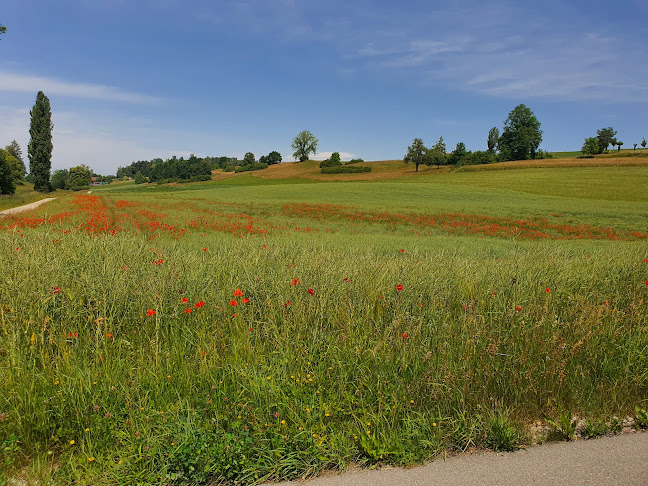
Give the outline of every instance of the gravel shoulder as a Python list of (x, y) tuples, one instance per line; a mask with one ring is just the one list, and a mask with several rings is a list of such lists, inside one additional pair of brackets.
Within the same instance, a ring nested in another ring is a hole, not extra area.
[(21, 206), (4, 210), (5, 211), (0, 211), (0, 217), (10, 216), (34, 209), (38, 207), (43, 204), (56, 199), (55, 197), (53, 198), (48, 198), (42, 199), (38, 201)]
[(546, 486), (564, 484), (572, 486), (648, 486), (648, 432), (634, 432), (592, 440), (579, 440), (571, 442), (553, 442), (512, 453), (481, 452), (454, 456), (445, 460), (441, 458), (421, 466), (409, 468), (385, 468), (378, 470), (353, 470), (342, 474), (319, 477), (311, 480), (280, 483), (276, 486), (300, 485), (315, 486), (414, 486), (433, 485), (460, 486), (516, 486), (523, 485)]

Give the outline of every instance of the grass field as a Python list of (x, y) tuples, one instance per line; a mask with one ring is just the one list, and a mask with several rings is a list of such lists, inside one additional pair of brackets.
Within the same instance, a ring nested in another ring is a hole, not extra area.
[(34, 212), (0, 220), (0, 251), (4, 283), (0, 290), (0, 479), (18, 476), (63, 484), (192, 484), (209, 481), (247, 483), (312, 475), (323, 469), (379, 462), (409, 464), (475, 445), (510, 451), (528, 442), (528, 425), (539, 419), (553, 426), (554, 435), (572, 436), (571, 413), (588, 418), (588, 431), (618, 430), (620, 417), (637, 414), (639, 426), (648, 404), (648, 165), (522, 168), (476, 172), (426, 168), (415, 175), (413, 167), (393, 162), (373, 162), (372, 181), (346, 175), (345, 182), (328, 182), (309, 164), (292, 164), (203, 183), (167, 186), (122, 184), (59, 198)]

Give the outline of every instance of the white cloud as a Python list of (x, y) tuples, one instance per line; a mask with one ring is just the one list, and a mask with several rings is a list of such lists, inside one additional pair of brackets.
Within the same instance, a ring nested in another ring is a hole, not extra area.
[(0, 91), (11, 92), (32, 93), (43, 91), (50, 95), (108, 101), (117, 101), (136, 104), (158, 104), (163, 100), (152, 96), (124, 91), (112, 86), (66, 81), (52, 78), (11, 73), (0, 73)]
[[(311, 160), (322, 161), (330, 158), (333, 152), (321, 152), (309, 157)], [(345, 152), (338, 152), (341, 160), (350, 160), (354, 158), (354, 154)]]

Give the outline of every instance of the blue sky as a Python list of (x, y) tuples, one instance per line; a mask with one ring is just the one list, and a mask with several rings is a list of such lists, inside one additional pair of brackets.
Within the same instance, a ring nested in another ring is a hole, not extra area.
[(442, 135), (450, 151), (461, 140), (469, 150), (485, 150), (489, 128), (502, 126), (509, 112), (522, 102), (532, 109), (542, 125), (544, 150), (577, 150), (598, 128), (613, 126), (627, 149), (648, 135), (648, 4), (645, 0), (597, 1), (468, 1), (446, 2), (413, 1), (203, 0), (17, 0), (4, 3), (0, 11), (0, 22), (9, 29), (0, 42), (0, 146), (17, 139), (27, 156), (29, 112), (40, 89), (51, 99), (54, 125), (53, 169), (85, 164), (105, 175), (135, 160), (184, 155), (241, 156), (250, 150), (258, 157), (277, 149), (286, 161), (292, 160), (290, 142), (301, 130), (310, 130), (320, 141), (318, 159), (334, 152), (367, 160), (402, 158), (414, 136), (431, 146)]

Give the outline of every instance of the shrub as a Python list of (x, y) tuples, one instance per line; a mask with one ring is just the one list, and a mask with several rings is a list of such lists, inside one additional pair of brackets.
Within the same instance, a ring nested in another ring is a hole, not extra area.
[(349, 161), (346, 163), (347, 165), (352, 164), (362, 163), (365, 161), (361, 158), (356, 158), (358, 159), (353, 159)]
[(486, 437), (484, 443), (486, 446), (496, 451), (515, 451), (521, 448), (520, 444), (523, 438), (523, 434), (518, 429), (510, 420), (508, 411), (498, 411), (491, 413), (487, 420), (487, 424)]
[(269, 165), (265, 163), (261, 163), (257, 162), (258, 163), (253, 163), (239, 167), (235, 168), (234, 172), (238, 173), (241, 172), (260, 170), (266, 169)]
[(350, 166), (347, 165), (343, 166), (325, 167), (321, 169), (321, 174), (337, 174), (358, 173), (371, 172), (371, 168), (364, 166)]
[(329, 159), (326, 160), (320, 163), (320, 168), (325, 168), (341, 166), (342, 165), (339, 154), (338, 152), (334, 152)]

